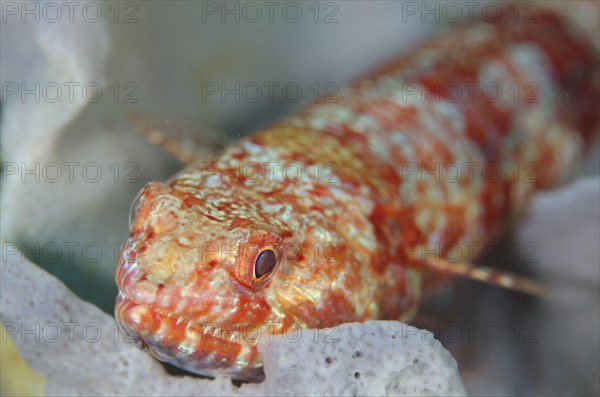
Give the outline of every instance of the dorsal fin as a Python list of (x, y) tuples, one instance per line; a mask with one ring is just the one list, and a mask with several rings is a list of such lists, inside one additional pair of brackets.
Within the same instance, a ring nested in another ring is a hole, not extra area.
[(129, 111), (129, 117), (137, 130), (152, 143), (162, 148), (182, 163), (188, 164), (193, 162), (222, 149), (230, 143), (232, 139), (228, 134), (222, 133), (202, 123), (181, 117), (176, 119), (170, 119), (165, 117), (161, 118), (149, 116), (136, 111)]
[(421, 264), (429, 270), (444, 273), (450, 275), (462, 277), (478, 281), (531, 295), (540, 296), (548, 296), (550, 291), (537, 283), (525, 277), (517, 275), (512, 273), (500, 271), (487, 267), (477, 266), (466, 263), (458, 263), (450, 262), (443, 259), (437, 258), (433, 261), (426, 261)]

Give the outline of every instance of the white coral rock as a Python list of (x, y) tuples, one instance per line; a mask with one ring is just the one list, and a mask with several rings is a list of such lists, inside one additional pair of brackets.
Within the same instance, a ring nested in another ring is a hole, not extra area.
[(212, 380), (168, 374), (162, 366), (149, 355), (138, 350), (118, 331), (114, 319), (94, 306), (76, 297), (58, 280), (17, 254), (11, 254), (2, 263), (1, 320), (23, 355), (34, 369), (48, 377), (46, 391), (48, 395), (332, 395), (370, 396), (375, 395), (466, 395), (455, 360), (430, 333), (395, 321), (377, 321), (344, 324), (338, 327), (320, 330), (298, 330), (286, 335), (264, 335), (258, 346), (263, 356), (266, 380), (259, 384), (247, 384), (237, 387), (226, 377)]

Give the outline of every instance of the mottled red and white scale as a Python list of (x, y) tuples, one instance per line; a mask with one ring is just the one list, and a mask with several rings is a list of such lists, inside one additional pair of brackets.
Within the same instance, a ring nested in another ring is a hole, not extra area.
[[(319, 103), (231, 145), (218, 154), (193, 162), (166, 183), (150, 183), (142, 190), (132, 214), (131, 231), (120, 258), (116, 275), (120, 291), (115, 313), (121, 325), (157, 358), (201, 375), (229, 374), (238, 379), (259, 379), (262, 364), (255, 345), (256, 339), (297, 327), (319, 328), (347, 322), (381, 318), (407, 320), (415, 313), (423, 293), (434, 288), (447, 274), (458, 274), (529, 292), (536, 288), (527, 281), (483, 268), (471, 268), (473, 256), (506, 227), (507, 219), (525, 207), (532, 192), (564, 179), (573, 169), (598, 124), (599, 86), (598, 42), (591, 39), (598, 31), (590, 28), (587, 35), (575, 27), (582, 14), (598, 13), (598, 2), (570, 6), (568, 11), (539, 10), (533, 23), (514, 22), (508, 17), (497, 23), (475, 23), (455, 28), (362, 78), (338, 93), (335, 103)], [(445, 261), (448, 247), (458, 247), (463, 255)], [(497, 101), (493, 90), (482, 92), (492, 82), (503, 89)], [(463, 89), (458, 100), (451, 84)]]

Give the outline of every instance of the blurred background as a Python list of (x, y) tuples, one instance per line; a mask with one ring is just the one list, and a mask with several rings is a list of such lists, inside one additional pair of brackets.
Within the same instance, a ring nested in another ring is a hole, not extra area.
[[(220, 1), (2, 2), (1, 49), (2, 206), (1, 215), (3, 262), (8, 255), (22, 255), (62, 280), (77, 295), (111, 314), (117, 291), (113, 276), (118, 251), (128, 232), (128, 211), (134, 195), (150, 180), (165, 180), (181, 167), (170, 155), (146, 141), (133, 127), (126, 114), (133, 109), (166, 120), (188, 119), (218, 129), (228, 140), (243, 136), (315, 100), (334, 96), (340, 87), (375, 65), (412, 47), (420, 40), (451, 25), (481, 15), (488, 2), (480, 0), (472, 11), (461, 2), (374, 1)], [(564, 186), (561, 191), (547, 194), (506, 242), (508, 259), (502, 263), (556, 285), (566, 284), (565, 273), (579, 272), (573, 287), (579, 294), (560, 294), (548, 302), (461, 281), (440, 295), (423, 324), (431, 326), (462, 367), (467, 388), (472, 394), (598, 394), (599, 357), (598, 258), (598, 153), (597, 144), (576, 183)], [(496, 323), (505, 335), (497, 340), (487, 337), (466, 338), (466, 323), (481, 323), (476, 332), (480, 335), (484, 324)], [(513, 253), (529, 249), (526, 243), (534, 241), (539, 248), (535, 263), (522, 264)], [(582, 217), (559, 218), (556, 214), (568, 209)], [(457, 323), (462, 336), (454, 337), (447, 323)], [(8, 393), (3, 365), (3, 393)], [(8, 349), (3, 343), (3, 363)]]

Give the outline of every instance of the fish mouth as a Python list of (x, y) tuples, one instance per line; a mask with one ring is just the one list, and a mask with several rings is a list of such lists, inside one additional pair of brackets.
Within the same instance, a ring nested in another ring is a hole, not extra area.
[(255, 344), (249, 343), (240, 335), (233, 332), (225, 332), (215, 323), (201, 324), (183, 317), (177, 317), (161, 311), (145, 303), (139, 303), (121, 291), (115, 303), (115, 316), (121, 330), (126, 336), (125, 342), (134, 343), (139, 348), (148, 352), (160, 361), (166, 362), (184, 370), (198, 375), (211, 377), (225, 376), (242, 381), (258, 382), (263, 380), (262, 362)]

